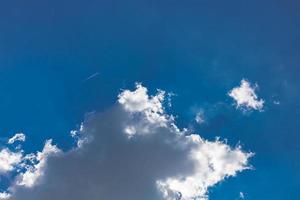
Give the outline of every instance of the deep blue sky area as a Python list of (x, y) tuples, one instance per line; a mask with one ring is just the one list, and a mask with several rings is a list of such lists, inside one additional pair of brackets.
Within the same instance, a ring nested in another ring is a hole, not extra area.
[[(68, 0), (36, 1), (31, 0), (21, 1), (10, 0), (0, 2), (0, 130), (1, 138), (7, 138), (18, 132), (24, 132), (28, 138), (24, 146), (27, 152), (41, 150), (44, 139), (51, 138), (63, 149), (68, 149), (73, 145), (68, 132), (78, 127), (86, 114), (95, 111), (100, 112), (115, 104), (118, 93), (125, 88), (133, 89), (135, 81), (142, 82), (153, 95), (158, 88), (177, 94), (173, 98), (173, 107), (169, 109), (171, 113), (178, 116), (176, 120), (180, 127), (191, 127), (203, 137), (212, 140), (217, 136), (228, 139), (228, 143), (234, 146), (240, 142), (246, 151), (253, 151), (255, 155), (250, 162), (254, 169), (243, 172), (234, 178), (230, 178), (210, 190), (210, 200), (237, 200), (241, 191), (245, 194), (245, 199), (254, 200), (300, 200), (300, 134), (299, 130), (300, 114), (300, 11), (300, 3), (295, 0), (180, 0), (109, 0), (72, 1)], [(246, 114), (232, 107), (233, 102), (227, 94), (230, 89), (239, 85), (242, 78), (258, 84), (259, 88), (257, 94), (266, 101), (263, 112), (254, 111)], [(195, 116), (194, 109), (203, 109), (208, 121), (202, 125), (196, 125), (193, 121)], [(273, 101), (280, 101), (280, 105), (276, 105)]]

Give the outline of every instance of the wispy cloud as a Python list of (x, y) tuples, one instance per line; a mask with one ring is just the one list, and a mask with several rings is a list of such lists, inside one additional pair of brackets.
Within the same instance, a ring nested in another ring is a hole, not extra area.
[(7, 143), (10, 144), (12, 144), (16, 142), (16, 141), (25, 142), (26, 138), (25, 134), (23, 133), (18, 133), (16, 134), (12, 137), (9, 139)]

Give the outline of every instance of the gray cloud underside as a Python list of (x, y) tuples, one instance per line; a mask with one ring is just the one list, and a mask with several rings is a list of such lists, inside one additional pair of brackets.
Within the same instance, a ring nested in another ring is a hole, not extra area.
[(62, 155), (49, 158), (45, 172), (38, 185), (32, 188), (16, 187), (11, 200), (82, 200), (86, 199), (93, 200), (97, 200), (101, 199), (108, 200), (147, 200), (162, 199), (161, 195), (157, 189), (156, 184), (156, 180), (179, 176), (192, 174), (194, 170), (194, 163), (190, 160), (188, 155), (192, 147), (181, 142), (182, 136), (174, 136), (174, 133), (168, 128), (152, 128), (152, 133), (142, 137), (137, 137), (129, 141), (123, 133), (124, 123), (132, 120), (128, 113), (124, 112), (118, 105), (112, 109), (102, 114), (97, 114), (91, 117), (84, 122), (84, 134), (88, 134), (92, 138), (89, 144)]
[(51, 144), (52, 140), (47, 141), (42, 151), (35, 154), (22, 155), (16, 165), (12, 170), (21, 169), (18, 173), (15, 180), (5, 193), (0, 193), (0, 199), (11, 200), (102, 200), (108, 200), (207, 200), (209, 188), (229, 177), (249, 168), (248, 159), (254, 154), (243, 152), (240, 146), (233, 148), (220, 140), (210, 141), (203, 139), (200, 135), (194, 134), (185, 129), (181, 130), (177, 127), (173, 116), (166, 113), (163, 104), (166, 92), (159, 90), (155, 96), (148, 95), (148, 90), (140, 84), (136, 84), (136, 91), (124, 90), (118, 97), (118, 101), (116, 105), (104, 113), (94, 113), (88, 116), (81, 125), (79, 130), (71, 130), (71, 136), (77, 140), (77, 146), (66, 152), (59, 150), (56, 146)]

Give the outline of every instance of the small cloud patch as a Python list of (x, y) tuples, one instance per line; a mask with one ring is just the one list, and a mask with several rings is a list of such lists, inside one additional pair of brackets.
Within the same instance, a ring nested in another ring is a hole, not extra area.
[(25, 142), (26, 138), (25, 134), (23, 133), (18, 133), (16, 134), (12, 137), (9, 139), (7, 143), (10, 144), (12, 144), (16, 142), (16, 141)]
[(244, 79), (242, 79), (240, 86), (234, 88), (230, 91), (229, 91), (228, 95), (234, 99), (235, 101), (236, 108), (248, 111), (249, 110), (255, 110), (262, 111), (263, 109), (264, 103), (265, 103), (263, 99), (259, 99), (255, 91), (257, 89), (258, 85), (256, 83), (253, 87), (251, 84), (251, 83)]
[(199, 124), (203, 124), (205, 121), (203, 112), (198, 112), (195, 117), (195, 121)]

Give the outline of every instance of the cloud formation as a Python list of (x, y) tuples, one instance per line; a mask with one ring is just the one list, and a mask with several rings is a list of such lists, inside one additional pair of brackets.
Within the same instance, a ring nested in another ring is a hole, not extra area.
[[(52, 144), (52, 140), (47, 140), (42, 151), (37, 153), (38, 154), (30, 154), (23, 158), (23, 163), (26, 167), (26, 171), (22, 173), (19, 175), (17, 180), (16, 185), (25, 187), (30, 188), (34, 186), (38, 183), (39, 179), (42, 178), (48, 157), (56, 154), (60, 153), (60, 150), (56, 146)], [(28, 161), (31, 163), (29, 164), (24, 164), (24, 162)]]
[(204, 115), (203, 111), (199, 111), (196, 115), (195, 117), (195, 121), (199, 124), (203, 124), (205, 122)]
[(103, 113), (96, 113), (87, 117), (78, 131), (70, 133), (80, 141), (85, 141), (73, 149), (66, 152), (59, 150), (49, 139), (46, 143), (44, 149), (36, 154), (30, 154), (22, 157), (23, 171), (20, 172), (15, 181), (1, 199), (18, 200), (83, 200), (87, 199), (92, 200), (104, 199), (109, 200), (116, 200), (120, 199), (127, 200), (151, 200), (155, 199), (168, 200), (203, 200), (208, 199), (208, 188), (230, 176), (234, 176), (239, 172), (249, 168), (248, 160), (253, 154), (242, 151), (240, 146), (233, 148), (220, 140), (208, 141), (195, 134), (180, 130), (176, 125), (173, 117), (165, 112), (163, 105), (166, 92), (159, 90), (155, 96), (148, 96), (148, 89), (137, 83), (135, 91), (125, 90), (118, 96), (117, 104)]
[(16, 141), (25, 142), (26, 138), (25, 134), (23, 133), (16, 133), (14, 136), (9, 139), (7, 143), (10, 144), (12, 144), (16, 142)]
[(20, 163), (21, 163), (22, 159), (22, 153), (20, 152), (14, 152), (8, 149), (9, 148), (5, 148), (0, 151), (0, 174), (3, 174), (14, 170), (16, 166)]
[(227, 94), (235, 100), (236, 107), (242, 109), (246, 110), (250, 110), (252, 109), (262, 111), (264, 103), (264, 100), (258, 98), (258, 97), (255, 92), (256, 88), (258, 87), (257, 85), (253, 86), (246, 80), (244, 79), (242, 79), (240, 86), (234, 88)]

